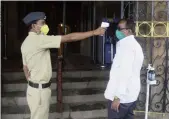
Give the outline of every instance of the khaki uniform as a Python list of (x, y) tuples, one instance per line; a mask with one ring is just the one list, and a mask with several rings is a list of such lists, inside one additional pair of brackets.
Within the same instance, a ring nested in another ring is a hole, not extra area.
[[(22, 57), (23, 61), (23, 65), (26, 65), (28, 68), (30, 72), (29, 82), (30, 81), (34, 83), (40, 83), (38, 84), (48, 83), (50, 80), (52, 76), (52, 71), (50, 53), (49, 48), (59, 48), (60, 46), (61, 40), (61, 36), (51, 36), (37, 35), (37, 34), (33, 32), (29, 32), (29, 34), (23, 43), (21, 47)], [(28, 85), (27, 92), (27, 99), (28, 105), (30, 109), (31, 113), (31, 119), (48, 119), (49, 108), (51, 96), (51, 89), (49, 88), (43, 88), (45, 89), (39, 88), (34, 88)]]

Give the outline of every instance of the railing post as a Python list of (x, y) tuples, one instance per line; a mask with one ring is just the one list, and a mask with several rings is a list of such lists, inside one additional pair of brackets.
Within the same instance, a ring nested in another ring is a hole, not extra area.
[[(58, 51), (57, 69), (57, 80), (56, 78), (57, 82), (56, 80), (57, 84), (57, 101), (58, 111), (62, 113), (63, 111), (63, 107), (62, 92), (62, 76), (63, 62), (63, 50), (64, 46), (62, 43), (61, 46), (59, 50)], [(58, 31), (61, 31), (60, 34), (63, 35), (65, 34), (65, 24), (66, 18), (65, 20), (66, 16), (66, 3), (64, 0), (63, 5), (63, 30), (62, 28)]]

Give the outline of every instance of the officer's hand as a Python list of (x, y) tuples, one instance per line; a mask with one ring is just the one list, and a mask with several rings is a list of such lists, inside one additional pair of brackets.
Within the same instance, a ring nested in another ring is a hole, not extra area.
[(106, 29), (101, 27), (100, 27), (95, 30), (94, 31), (94, 35), (103, 35), (105, 33)]
[(30, 74), (30, 73), (29, 71), (26, 75), (26, 79), (29, 80)]
[(120, 101), (121, 100), (117, 99), (113, 101), (111, 107), (112, 109), (118, 112), (119, 112)]

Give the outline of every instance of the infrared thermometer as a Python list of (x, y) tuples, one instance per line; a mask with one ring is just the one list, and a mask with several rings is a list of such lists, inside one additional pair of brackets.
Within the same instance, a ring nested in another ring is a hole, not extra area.
[(109, 27), (109, 23), (107, 22), (102, 22), (101, 25), (102, 28), (108, 28)]
[[(102, 22), (101, 25), (102, 28), (107, 29), (109, 27), (109, 23), (107, 22)], [(102, 34), (101, 36), (103, 36)]]

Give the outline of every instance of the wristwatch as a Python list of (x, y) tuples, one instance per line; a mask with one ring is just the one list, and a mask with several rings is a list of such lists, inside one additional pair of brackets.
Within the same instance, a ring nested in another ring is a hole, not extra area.
[(118, 100), (120, 99), (116, 96), (115, 95), (114, 100)]

